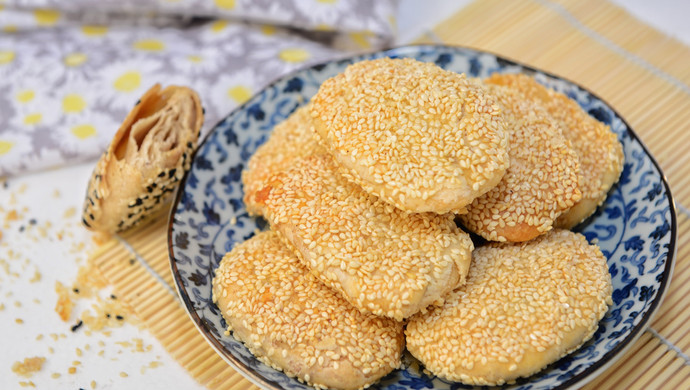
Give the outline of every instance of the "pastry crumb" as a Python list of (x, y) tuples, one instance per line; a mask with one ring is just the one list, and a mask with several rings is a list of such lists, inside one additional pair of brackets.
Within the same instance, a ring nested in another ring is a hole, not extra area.
[(12, 209), (6, 214), (5, 219), (6, 224), (7, 222), (19, 220), (19, 215), (15, 209)]
[(75, 214), (76, 216), (76, 209), (75, 207), (71, 207), (67, 209), (66, 209), (64, 213), (63, 214), (63, 218), (69, 218), (74, 216)]
[(35, 373), (41, 370), (44, 363), (46, 359), (45, 357), (28, 357), (30, 358), (25, 358), (23, 362), (16, 361), (12, 366), (12, 371), (17, 374), (22, 376), (29, 377)]
[(55, 287), (56, 292), (58, 295), (58, 299), (55, 308), (55, 310), (63, 321), (67, 322), (71, 316), (72, 311), (74, 304), (69, 295), (69, 291), (61, 282), (57, 281)]
[(34, 274), (30, 280), (28, 281), (31, 283), (35, 283), (40, 281), (42, 276), (42, 275), (36, 267)]

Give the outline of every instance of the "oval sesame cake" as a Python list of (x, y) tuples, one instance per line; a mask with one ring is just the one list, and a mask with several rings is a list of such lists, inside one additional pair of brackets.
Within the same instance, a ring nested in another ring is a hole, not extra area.
[(578, 186), (579, 164), (578, 157), (571, 144), (563, 135), (558, 123), (541, 107), (523, 98), (519, 92), (512, 88), (488, 84), (489, 89), (497, 99), (506, 119), (506, 129), (509, 135), (509, 148), (510, 166), (498, 185), (474, 200), (468, 208), (468, 213), (460, 216), (460, 220), (467, 228), (488, 240), (517, 242), (528, 241), (552, 229), (555, 219), (581, 199), (581, 193)]
[(411, 59), (383, 58), (349, 65), (344, 72), (324, 82), (312, 100), (311, 110), (315, 130), (347, 179), (358, 184), (366, 191), (403, 210), (411, 212), (462, 213), (471, 201), (497, 184), (508, 168), (507, 139), (502, 116), (494, 98), (480, 84), (467, 79), (464, 75), (444, 70), (434, 64), (424, 63)]
[(529, 242), (523, 243), (493, 243), (474, 250), (473, 261), (466, 284), (448, 295), (443, 306), (434, 308), (409, 319), (406, 329), (407, 348), (431, 372), (446, 379), (472, 385), (499, 385), (538, 372), (546, 366), (578, 348), (593, 335), (612, 302), (612, 285), (605, 258), (597, 246), (589, 244), (583, 235), (564, 230), (556, 229)]
[(318, 281), (310, 272), (281, 241), (274, 231), (260, 233), (237, 246), (223, 258), (213, 280), (213, 296), (235, 337), (243, 342), (258, 359), (271, 366), (318, 388), (359, 389), (369, 385), (399, 366), (404, 342), (402, 324), (393, 320), (361, 313), (338, 295)]
[(242, 178), (244, 193), (244, 202), (248, 212), (252, 215), (260, 214), (253, 201), (253, 195), (263, 186), (263, 182), (272, 174), (288, 168), (296, 161), (307, 156), (320, 153), (325, 153), (325, 149), (320, 146), (311, 127), (311, 118), (308, 105), (299, 108), (286, 119), (275, 126), (268, 140), (260, 146), (248, 161), (246, 170), (242, 171)]
[(576, 102), (565, 95), (547, 88), (540, 84), (532, 77), (522, 74), (495, 74), (485, 80), (487, 84), (500, 85), (515, 89), (525, 98), (543, 107), (563, 128), (563, 134), (571, 143), (578, 156), (580, 165), (580, 175), (579, 186), (582, 193), (582, 199), (557, 219), (556, 226), (569, 229), (581, 222), (595, 212), (597, 207), (606, 199), (608, 191), (618, 180), (622, 171), (624, 157), (621, 143), (607, 125), (600, 122), (583, 110)]
[(407, 213), (365, 192), (359, 186), (344, 179), (339, 173), (332, 158), (326, 154), (306, 157), (287, 171), (277, 173), (266, 181), (266, 186), (257, 192), (253, 201), (271, 225), (299, 255), (301, 259), (323, 283), (339, 292), (356, 307), (362, 311), (402, 320), (432, 304), (441, 302), (444, 294), (463, 284), (469, 267), (473, 245), (468, 235), (457, 227), (452, 214), (418, 213)]

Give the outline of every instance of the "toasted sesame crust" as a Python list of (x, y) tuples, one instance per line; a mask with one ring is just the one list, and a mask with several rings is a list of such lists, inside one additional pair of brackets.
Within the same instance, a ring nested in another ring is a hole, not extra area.
[(534, 373), (578, 348), (593, 335), (612, 301), (612, 285), (605, 258), (597, 246), (589, 244), (582, 235), (565, 230), (556, 229), (529, 242), (514, 244), (493, 243), (475, 250), (467, 284), (449, 294), (444, 305), (410, 318), (406, 330), (407, 349), (433, 373), (447, 379), (473, 385), (499, 385)]
[(298, 253), (301, 259), (323, 283), (339, 292), (356, 307), (362, 311), (402, 320), (431, 304), (440, 302), (443, 295), (463, 283), (469, 267), (473, 245), (468, 235), (455, 225), (453, 215), (429, 213), (411, 214), (398, 209), (365, 192), (358, 186), (341, 177), (332, 159), (327, 154), (307, 157), (293, 166), (290, 170), (273, 175), (262, 190), (258, 191), (254, 200), (272, 226)]
[(128, 115), (114, 137), (109, 147), (99, 160), (89, 181), (81, 221), (89, 229), (111, 233), (124, 230), (135, 225), (148, 215), (161, 208), (169, 199), (185, 172), (189, 169), (203, 121), (203, 109), (197, 93), (187, 87), (169, 86), (162, 90), (158, 84), (148, 90)]
[(479, 84), (469, 80), (463, 75), (444, 70), (433, 64), (419, 62), (411, 59), (395, 59), (384, 58), (350, 65), (344, 72), (324, 82), (313, 99), (311, 112), (315, 129), (325, 147), (337, 162), (346, 178), (399, 209), (411, 212), (462, 213), (471, 201), (497, 184), (508, 167), (507, 140), (502, 117), (493, 97)]
[(572, 228), (595, 212), (597, 207), (605, 200), (609, 190), (618, 180), (622, 171), (624, 158), (622, 146), (610, 128), (589, 115), (573, 100), (565, 95), (544, 87), (531, 77), (523, 74), (495, 74), (484, 81), (489, 84), (501, 85), (516, 89), (526, 98), (543, 107), (556, 121), (560, 122), (565, 137), (570, 140), (580, 162), (580, 179), (579, 184), (582, 195), (582, 199), (573, 207), (558, 218), (555, 225), (564, 228)]
[(263, 187), (263, 182), (272, 174), (287, 169), (296, 161), (307, 156), (320, 153), (325, 153), (325, 149), (320, 146), (311, 127), (312, 122), (308, 106), (303, 106), (297, 110), (284, 121), (275, 126), (268, 140), (258, 148), (247, 164), (247, 169), (241, 173), (245, 193), (244, 202), (249, 213), (255, 215), (259, 213), (257, 206), (253, 203), (253, 197), (256, 192)]
[(235, 337), (242, 341), (261, 361), (318, 388), (358, 389), (369, 385), (399, 366), (403, 345), (402, 323), (369, 314), (362, 314), (341, 297), (318, 281), (284, 244), (272, 230), (260, 233), (236, 247), (223, 258), (213, 281), (213, 296)]
[(509, 146), (510, 166), (498, 185), (474, 200), (468, 208), (469, 213), (459, 216), (464, 225), (474, 232), (489, 240), (517, 242), (530, 240), (550, 230), (557, 217), (569, 209), (582, 198), (578, 185), (579, 164), (577, 155), (568, 140), (564, 138), (557, 122), (541, 107), (523, 98), (517, 89), (493, 85), (488, 85), (489, 90), (496, 96), (506, 118), (506, 128), (509, 134)]

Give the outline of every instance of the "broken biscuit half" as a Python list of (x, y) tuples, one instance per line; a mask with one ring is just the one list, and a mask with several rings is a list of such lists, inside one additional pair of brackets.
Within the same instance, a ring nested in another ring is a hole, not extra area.
[(186, 171), (190, 168), (192, 158), (203, 122), (203, 108), (196, 92), (187, 87), (171, 86), (162, 89), (157, 83), (147, 91), (125, 119), (108, 148), (98, 162), (89, 182), (83, 209), (82, 222), (87, 228), (98, 231), (112, 233), (124, 230), (135, 225), (148, 215), (160, 209), (167, 201)]

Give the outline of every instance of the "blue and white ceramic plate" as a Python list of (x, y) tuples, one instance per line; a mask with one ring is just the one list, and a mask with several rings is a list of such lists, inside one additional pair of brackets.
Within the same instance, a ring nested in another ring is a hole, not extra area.
[[(538, 81), (573, 98), (591, 115), (610, 126), (622, 142), (625, 155), (625, 166), (619, 183), (612, 189), (606, 202), (595, 215), (577, 228), (592, 242), (597, 242), (607, 257), (614, 288), (613, 304), (592, 340), (575, 352), (553, 364), (543, 371), (509, 387), (519, 389), (539, 389), (578, 387), (592, 379), (615, 361), (641, 334), (658, 308), (670, 280), (675, 251), (676, 231), (675, 210), (669, 187), (658, 165), (624, 120), (605, 102), (573, 83), (489, 53), (455, 47), (437, 46), (408, 46), (313, 66), (279, 79), (221, 121), (199, 147), (191, 169), (183, 181), (171, 214), (168, 237), (171, 266), (179, 294), (195, 324), (208, 341), (225, 360), (257, 385), (270, 389), (303, 389), (307, 386), (261, 363), (237, 339), (223, 334), (226, 324), (212, 300), (211, 285), (215, 270), (224, 254), (236, 243), (246, 240), (266, 224), (262, 221), (248, 216), (242, 200), (241, 172), (250, 156), (269, 136), (274, 126), (310, 99), (324, 80), (341, 72), (350, 64), (362, 60), (383, 57), (411, 57), (475, 77), (484, 77), (496, 72), (520, 72), (534, 75)], [(375, 384), (373, 389), (458, 389), (466, 386), (426, 375), (413, 358), (406, 356), (402, 367)]]

